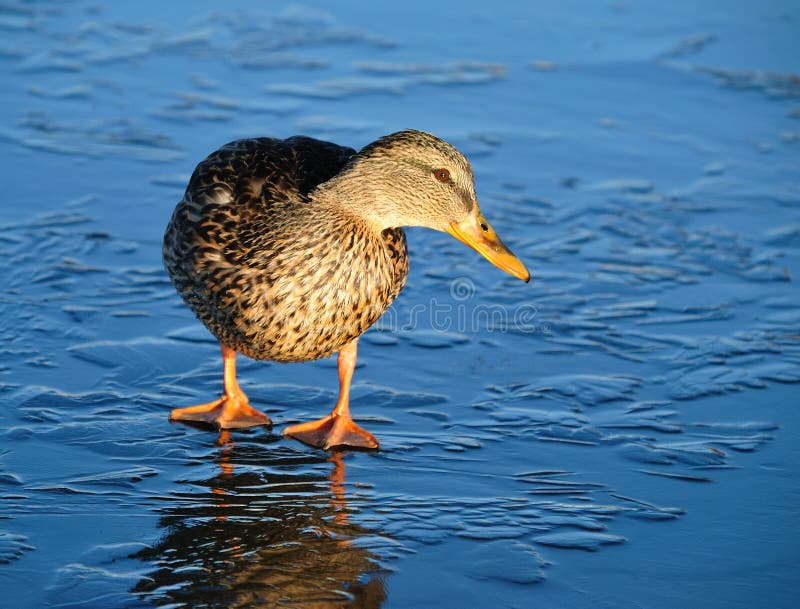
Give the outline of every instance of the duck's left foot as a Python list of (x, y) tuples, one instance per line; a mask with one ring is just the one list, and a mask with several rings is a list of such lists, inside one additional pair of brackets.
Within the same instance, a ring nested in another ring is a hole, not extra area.
[(199, 422), (214, 426), (220, 429), (244, 428), (263, 425), (271, 426), (272, 422), (267, 415), (249, 405), (246, 396), (242, 394), (225, 395), (210, 403), (184, 408), (176, 408), (170, 414), (170, 420), (177, 420)]
[(283, 435), (291, 437), (311, 446), (317, 447), (327, 450), (337, 447), (348, 447), (366, 449), (379, 449), (379, 441), (370, 433), (356, 424), (348, 414), (332, 414), (319, 420), (291, 426), (283, 430)]

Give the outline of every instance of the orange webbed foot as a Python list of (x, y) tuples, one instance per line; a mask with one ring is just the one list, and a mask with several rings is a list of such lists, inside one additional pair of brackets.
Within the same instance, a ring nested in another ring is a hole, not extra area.
[(271, 426), (272, 422), (267, 415), (251, 407), (246, 395), (237, 384), (235, 364), (236, 352), (220, 343), (223, 362), (223, 378), (224, 394), (218, 399), (208, 403), (172, 410), (169, 417), (171, 421), (187, 421), (204, 423), (222, 429), (244, 428), (263, 425)]
[(243, 393), (223, 396), (217, 400), (204, 404), (183, 408), (176, 408), (170, 414), (170, 421), (189, 421), (205, 423), (221, 429), (232, 429), (266, 425), (271, 426), (272, 422), (266, 414), (250, 406), (245, 395)]
[(291, 437), (311, 446), (317, 447), (327, 450), (336, 447), (348, 447), (374, 450), (379, 448), (379, 443), (373, 435), (356, 424), (348, 414), (332, 414), (316, 421), (290, 426), (283, 430), (283, 435)]

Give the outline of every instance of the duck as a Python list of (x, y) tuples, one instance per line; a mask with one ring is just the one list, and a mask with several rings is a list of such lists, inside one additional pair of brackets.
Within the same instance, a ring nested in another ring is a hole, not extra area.
[(329, 414), (317, 420), (286, 426), (282, 435), (325, 450), (338, 448), (379, 449), (378, 438), (354, 422), (349, 409), (350, 385), (356, 365), (358, 338), (384, 314), (404, 287), (410, 266), (404, 227), (423, 227), (447, 233), (478, 252), (496, 267), (528, 283), (531, 277), (526, 267), (502, 241), (479, 208), (472, 169), (468, 159), (452, 145), (428, 132), (408, 129), (384, 136), (358, 150), (305, 136), (244, 138), (224, 145), (197, 165), (165, 231), (162, 254), (165, 268), (181, 298), (219, 342), (222, 358), (223, 393), (219, 398), (203, 404), (172, 409), (169, 420), (208, 424), (222, 430), (273, 425), (268, 415), (252, 406), (237, 381), (236, 356), (287, 363), (316, 360), (337, 354), (339, 397)]

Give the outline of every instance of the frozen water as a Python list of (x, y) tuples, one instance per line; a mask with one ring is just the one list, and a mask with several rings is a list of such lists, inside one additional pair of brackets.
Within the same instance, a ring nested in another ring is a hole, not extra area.
[[(798, 436), (800, 217), (800, 101), (797, 3), (658, 2), (466, 3), (282, 3), (109, 3), (0, 1), (0, 162), (6, 170), (0, 234), (0, 354), (0, 562), (5, 604), (22, 609), (44, 606), (608, 607), (794, 607), (800, 559), (796, 540), (800, 454)], [(447, 138), (471, 157), (482, 209), (535, 277), (529, 286), (508, 277), (445, 235), (410, 229), (411, 271), (407, 289), (383, 319), (364, 336), (353, 388), (353, 413), (382, 440), (381, 453), (326, 454), (282, 439), (276, 432), (287, 423), (326, 413), (337, 393), (332, 361), (288, 365), (240, 361), (240, 383), (277, 427), (219, 434), (167, 422), (170, 407), (211, 399), (221, 388), (215, 341), (183, 306), (160, 265), (161, 234), (195, 164), (217, 146), (239, 137), (303, 133), (356, 147), (408, 126)]]

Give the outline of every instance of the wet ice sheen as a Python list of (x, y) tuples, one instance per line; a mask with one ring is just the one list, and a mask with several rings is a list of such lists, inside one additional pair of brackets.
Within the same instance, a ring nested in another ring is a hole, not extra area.
[(546, 546), (553, 546), (563, 548), (578, 549), (590, 551), (595, 551), (603, 545), (623, 543), (627, 540), (624, 537), (602, 533), (594, 532), (583, 532), (572, 531), (568, 532), (556, 533), (537, 536), (535, 541)]
[[(763, 40), (780, 40), (797, 16), (790, 5), (769, 14), (726, 5), (725, 18), (644, 4), (515, 8), (449, 6), (444, 29), (435, 6), (409, 24), (414, 7), (376, 19), (357, 8), (271, 7), (257, 13), (200, 4), (189, 18), (177, 5), (107, 5), (7, 2), (0, 6), (0, 67), (7, 78), (0, 146), (7, 168), (0, 266), (5, 283), (0, 302), (0, 415), (4, 445), (0, 456), (0, 562), (15, 584), (3, 592), (14, 607), (57, 606), (466, 606), (485, 599), (502, 606), (687, 606), (702, 596), (709, 607), (752, 607), (769, 597), (770, 607), (792, 606), (796, 557), (788, 550), (798, 468), (789, 437), (796, 428), (790, 395), (799, 380), (797, 268), (797, 66)], [(437, 132), (472, 157), (478, 193), (488, 217), (533, 271), (533, 284), (524, 289), (447, 236), (410, 230), (412, 273), (407, 290), (377, 328), (365, 334), (353, 395), (354, 415), (373, 424), (385, 447), (380, 454), (326, 455), (280, 439), (282, 425), (328, 411), (337, 394), (334, 362), (290, 366), (240, 361), (241, 382), (253, 402), (270, 413), (277, 427), (219, 435), (166, 422), (170, 407), (213, 398), (220, 390), (218, 352), (212, 337), (183, 307), (159, 264), (160, 235), (195, 163), (215, 147), (238, 137), (302, 132), (356, 146), (409, 125)], [(504, 316), (477, 316), (478, 307), (498, 305)], [(747, 58), (730, 45), (744, 35), (748, 32)], [(419, 304), (450, 313), (419, 316)], [(524, 325), (513, 314), (534, 305)], [(710, 562), (726, 576), (705, 577)]]

